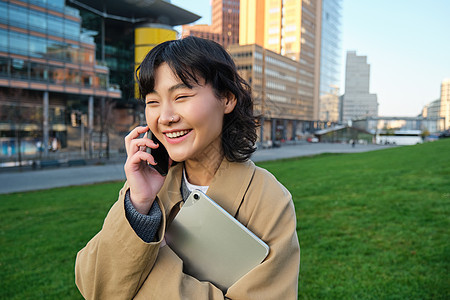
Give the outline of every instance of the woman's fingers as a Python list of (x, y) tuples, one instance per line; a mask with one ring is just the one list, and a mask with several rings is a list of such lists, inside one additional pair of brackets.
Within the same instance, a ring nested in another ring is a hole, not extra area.
[(127, 152), (128, 153), (129, 148), (131, 141), (132, 141), (140, 137), (140, 135), (148, 131), (150, 127), (146, 126), (138, 126), (129, 133), (125, 138), (125, 144)]
[(138, 151), (143, 151), (145, 152), (147, 147), (154, 149), (160, 147), (151, 140), (147, 138), (139, 138), (141, 139), (136, 139), (131, 141), (129, 148), (129, 151), (131, 155), (137, 152)]
[(156, 165), (156, 163), (152, 155), (149, 153), (142, 151), (137, 151), (134, 155), (130, 156), (127, 161), (127, 164), (134, 165), (139, 165), (141, 162), (145, 162), (152, 165)]
[(129, 156), (131, 156), (135, 153), (139, 151), (145, 151), (147, 147), (153, 148), (154, 149), (158, 147), (159, 146), (150, 139), (146, 137), (144, 137), (140, 138), (141, 134), (146, 132), (148, 131), (148, 127), (137, 127), (125, 137), (125, 142), (127, 154)]

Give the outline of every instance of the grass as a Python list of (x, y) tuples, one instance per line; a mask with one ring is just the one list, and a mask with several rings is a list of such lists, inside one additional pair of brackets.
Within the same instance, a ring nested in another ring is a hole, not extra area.
[(1, 247), (0, 256), (0, 299), (82, 299), (74, 283), (74, 263), (77, 251), (83, 247), (86, 243), (100, 228), (109, 209), (116, 199), (122, 183), (109, 183), (96, 185), (54, 189), (34, 192), (0, 195), (0, 243)]
[(450, 225), (450, 139), (433, 143), (358, 154), (340, 155), (325, 154), (311, 158), (301, 158), (296, 160), (268, 162), (261, 165), (273, 173), (292, 193), (296, 208), (301, 249), (301, 268), (299, 286), (299, 299), (450, 299), (449, 261), (450, 257), (449, 231)]
[[(339, 155), (327, 154), (311, 157), (260, 163), (277, 177), (292, 193), (296, 208), (301, 249), (301, 267), (299, 283), (299, 299), (450, 299), (450, 245), (449, 241), (450, 215), (450, 139), (420, 145), (395, 148), (365, 153)], [(74, 283), (74, 262), (76, 253), (100, 228), (108, 210), (115, 200), (122, 183), (108, 183), (96, 185), (66, 188), (27, 193), (18, 193), (0, 196), (0, 299), (81, 299)]]

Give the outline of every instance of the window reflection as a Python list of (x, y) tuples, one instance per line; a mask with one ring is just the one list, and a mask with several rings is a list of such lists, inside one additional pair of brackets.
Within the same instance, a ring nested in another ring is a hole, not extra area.
[(55, 16), (49, 15), (48, 16), (48, 30), (49, 34), (55, 35), (58, 36), (63, 36), (63, 20), (60, 18)]
[(11, 59), (0, 57), (0, 76), (4, 77), (9, 76), (10, 64), (9, 66), (10, 60)]
[(96, 73), (93, 71), (87, 71), (74, 68), (70, 68), (59, 66), (54, 66), (36, 62), (31, 62), (23, 59), (0, 57), (0, 77), (10, 77), (16, 79), (21, 79), (42, 82), (46, 82), (54, 84), (80, 86), (92, 88), (107, 89), (108, 87), (108, 74), (100, 73)]
[(37, 63), (31, 63), (30, 66), (30, 79), (33, 80), (38, 81), (42, 81), (46, 82), (48, 79), (48, 66), (43, 64)]
[(11, 76), (12, 78), (23, 79), (27, 79), (28, 77), (28, 62), (21, 59), (12, 59), (11, 70)]

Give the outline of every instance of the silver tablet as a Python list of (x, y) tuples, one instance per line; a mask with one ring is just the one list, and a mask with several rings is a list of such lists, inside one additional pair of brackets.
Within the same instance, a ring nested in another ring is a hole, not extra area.
[(166, 242), (171, 248), (183, 261), (185, 273), (193, 276), (201, 281), (209, 281), (225, 292), (234, 283), (264, 260), (269, 252), (269, 246), (249, 230), (211, 199), (200, 191), (194, 189), (166, 232)]

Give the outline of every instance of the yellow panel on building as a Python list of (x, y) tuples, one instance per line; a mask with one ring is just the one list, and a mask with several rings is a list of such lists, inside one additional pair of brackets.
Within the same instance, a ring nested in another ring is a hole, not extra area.
[[(145, 57), (149, 51), (159, 44), (163, 42), (176, 39), (177, 34), (175, 30), (169, 27), (164, 27), (159, 24), (147, 24), (140, 27), (135, 28), (135, 70)], [(135, 83), (135, 98), (139, 98), (138, 87)]]

